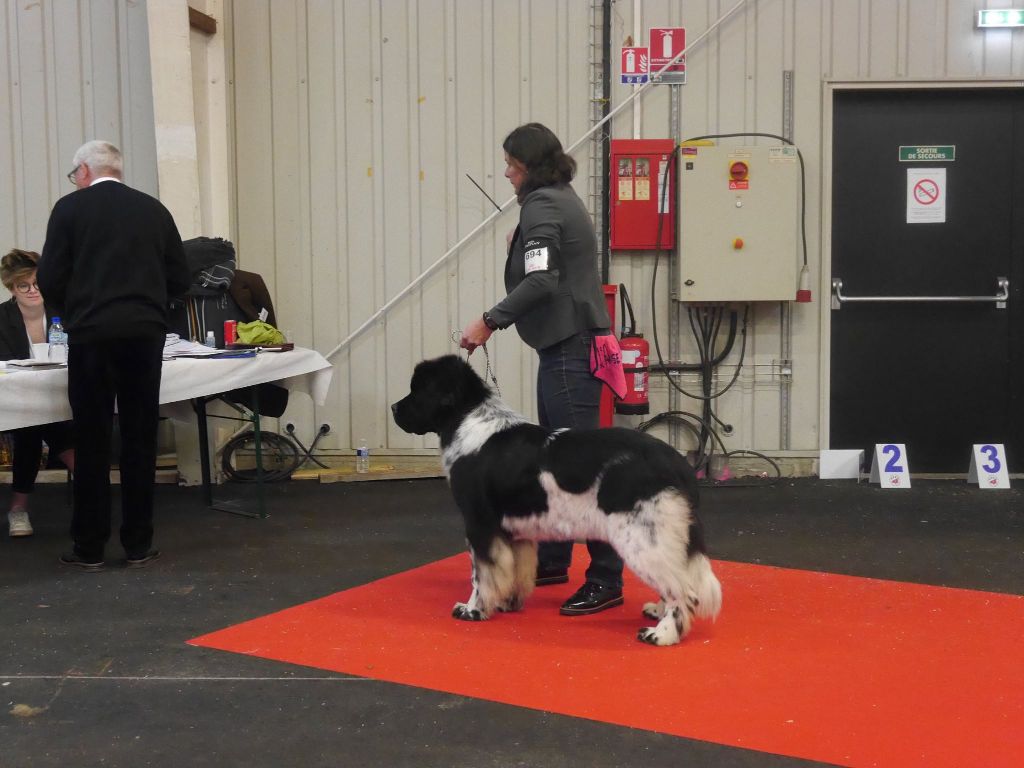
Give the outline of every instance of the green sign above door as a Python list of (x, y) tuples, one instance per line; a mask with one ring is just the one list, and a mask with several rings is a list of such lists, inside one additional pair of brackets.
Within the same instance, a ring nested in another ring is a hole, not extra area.
[(902, 162), (919, 162), (926, 161), (933, 162), (937, 161), (942, 162), (950, 162), (955, 160), (955, 145), (939, 146), (901, 146), (899, 148), (899, 160)]

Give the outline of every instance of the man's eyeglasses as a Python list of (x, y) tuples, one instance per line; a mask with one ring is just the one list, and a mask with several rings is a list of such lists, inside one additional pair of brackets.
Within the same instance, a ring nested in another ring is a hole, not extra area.
[(30, 283), (18, 283), (14, 286), (18, 293), (26, 294), (32, 291), (39, 292), (39, 288), (36, 282)]
[(76, 185), (75, 177), (77, 173), (81, 166), (82, 165), (76, 165), (67, 175), (68, 180), (72, 185)]

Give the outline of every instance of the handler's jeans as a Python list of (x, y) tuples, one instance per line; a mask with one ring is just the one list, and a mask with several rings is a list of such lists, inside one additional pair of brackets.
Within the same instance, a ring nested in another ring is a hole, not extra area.
[[(537, 386), (537, 399), (540, 425), (551, 428), (597, 429), (600, 422), (600, 401), (603, 383), (591, 375), (590, 364), (591, 332), (585, 332), (538, 351), (539, 363)], [(588, 539), (587, 546), (592, 561), (586, 572), (586, 580), (609, 588), (622, 588), (623, 561), (608, 543)], [(568, 569), (571, 562), (573, 542), (541, 542), (538, 549), (539, 564), (544, 570), (557, 571)]]

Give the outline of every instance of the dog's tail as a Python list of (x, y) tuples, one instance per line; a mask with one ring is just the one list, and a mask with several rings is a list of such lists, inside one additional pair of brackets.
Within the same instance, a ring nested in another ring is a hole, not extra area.
[(690, 586), (696, 597), (696, 603), (694, 607), (694, 613), (698, 618), (712, 619), (716, 618), (721, 609), (722, 601), (722, 589), (719, 581), (713, 572), (710, 561), (705, 554), (696, 551), (688, 558), (687, 569), (687, 574)]

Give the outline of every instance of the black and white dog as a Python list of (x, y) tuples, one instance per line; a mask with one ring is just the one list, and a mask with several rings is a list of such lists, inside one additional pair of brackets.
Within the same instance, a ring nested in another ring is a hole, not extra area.
[(620, 428), (551, 431), (529, 422), (502, 403), (467, 363), (453, 355), (418, 363), (412, 376), (410, 394), (391, 406), (395, 422), (404, 431), (417, 434), (437, 433), (441, 439), (443, 466), (464, 522), (473, 564), (472, 592), (467, 602), (454, 605), (454, 618), (483, 621), (497, 611), (517, 611), (534, 588), (537, 540), (601, 539), (610, 543), (636, 575), (657, 591), (661, 601), (644, 605), (643, 614), (659, 623), (639, 630), (638, 640), (655, 645), (674, 645), (689, 632), (692, 615), (714, 619), (721, 607), (721, 586), (706, 555), (701, 524), (696, 515), (697, 493), (694, 471), (677, 451), (648, 434)]

